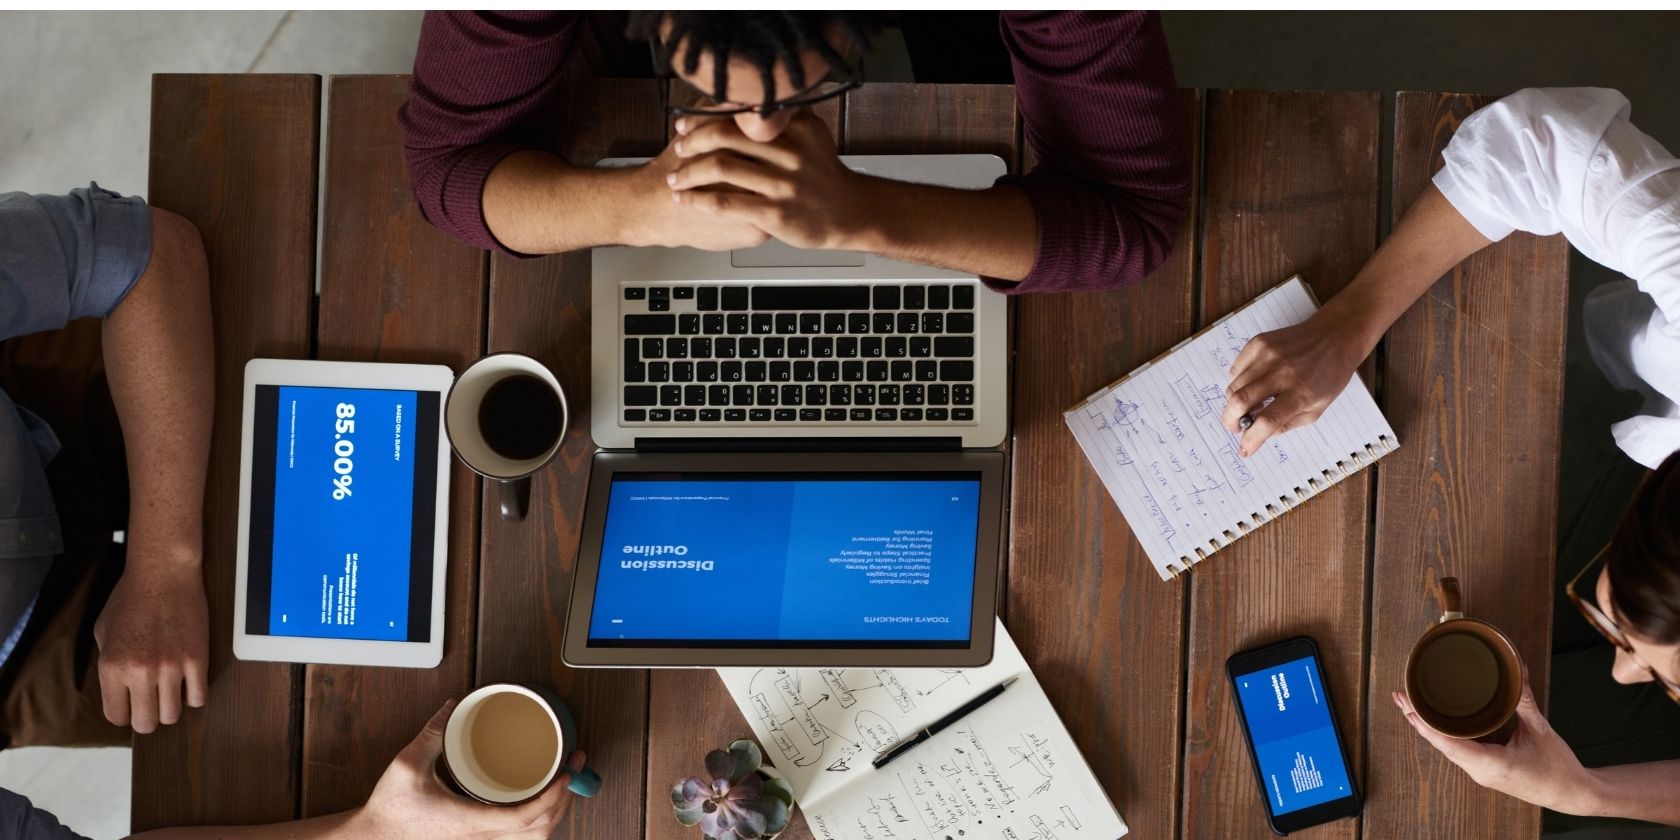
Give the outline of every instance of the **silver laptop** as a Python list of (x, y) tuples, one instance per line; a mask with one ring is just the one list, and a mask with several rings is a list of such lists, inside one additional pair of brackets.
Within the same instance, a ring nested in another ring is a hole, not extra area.
[[(1007, 301), (970, 274), (900, 262), (865, 253), (801, 250), (774, 241), (761, 247), (725, 252), (680, 248), (596, 247), (593, 262), (591, 430), (597, 445), (609, 449), (707, 449), (707, 440), (733, 450), (756, 440), (787, 446), (805, 438), (806, 449), (903, 448), (994, 448), (1007, 432)], [(894, 179), (976, 189), (988, 187), (1006, 171), (1004, 161), (993, 155), (844, 156), (841, 160), (856, 171)], [(626, 165), (641, 161), (618, 159), (601, 165)]]

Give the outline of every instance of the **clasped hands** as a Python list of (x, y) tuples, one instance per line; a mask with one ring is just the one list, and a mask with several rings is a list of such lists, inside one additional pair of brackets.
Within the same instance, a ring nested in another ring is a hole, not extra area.
[(651, 194), (662, 196), (668, 207), (650, 233), (651, 244), (684, 245), (713, 251), (758, 246), (773, 237), (796, 247), (814, 249), (864, 249), (869, 220), (864, 196), (872, 179), (851, 171), (840, 161), (828, 125), (808, 111), (800, 111), (776, 139), (763, 143), (746, 137), (730, 117), (683, 116), (676, 123), (676, 137), (648, 167)]

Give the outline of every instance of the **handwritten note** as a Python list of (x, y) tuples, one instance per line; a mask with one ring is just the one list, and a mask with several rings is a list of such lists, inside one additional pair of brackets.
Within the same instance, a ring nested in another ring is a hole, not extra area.
[[(719, 669), (722, 679), (751, 725), (768, 760), (786, 774), (815, 837), (826, 840), (1110, 840), (1128, 831), (1071, 739), (1009, 635), (999, 621), (993, 663), (979, 669)], [(870, 765), (874, 756), (1010, 676), (1019, 679), (994, 700), (877, 771)]]
[(1245, 459), (1238, 454), (1238, 439), (1220, 424), (1231, 364), (1252, 336), (1305, 321), (1317, 308), (1299, 276), (1273, 289), (1065, 414), (1066, 422), (1163, 579), (1171, 577), (1398, 446), (1395, 434), (1356, 375), (1316, 423), (1271, 438), (1258, 452)]

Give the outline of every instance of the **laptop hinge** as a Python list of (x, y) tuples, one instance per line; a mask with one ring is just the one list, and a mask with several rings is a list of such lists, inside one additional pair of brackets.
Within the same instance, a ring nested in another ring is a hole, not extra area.
[(634, 449), (639, 452), (898, 452), (955, 451), (961, 450), (961, 438), (954, 436), (940, 437), (883, 437), (861, 438), (817, 437), (752, 438), (748, 437), (684, 438), (635, 438)]

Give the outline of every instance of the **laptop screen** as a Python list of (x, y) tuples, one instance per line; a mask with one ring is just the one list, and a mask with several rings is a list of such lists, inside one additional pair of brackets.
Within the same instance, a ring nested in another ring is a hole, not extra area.
[(968, 646), (974, 593), (981, 476), (978, 472), (828, 473), (617, 473), (610, 488), (589, 637), (590, 647), (853, 647), (956, 648)]

